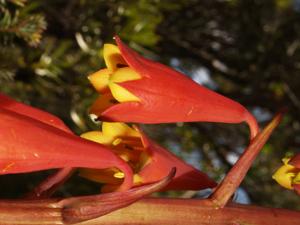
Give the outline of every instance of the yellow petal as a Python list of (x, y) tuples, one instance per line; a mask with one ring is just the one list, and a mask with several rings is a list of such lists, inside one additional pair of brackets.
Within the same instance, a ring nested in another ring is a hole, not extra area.
[(119, 102), (127, 102), (136, 101), (140, 101), (140, 99), (134, 95), (124, 88), (117, 84), (111, 82), (109, 85), (111, 92), (114, 98)]
[(88, 76), (88, 78), (89, 80), (96, 90), (97, 91), (101, 93), (105, 92), (108, 88), (109, 81), (111, 72), (107, 69), (102, 69)]
[(133, 70), (132, 69), (128, 67), (123, 67), (125, 68), (120, 68), (113, 73), (110, 79), (110, 81), (117, 83), (125, 82), (128, 81), (141, 79), (141, 76)]
[(134, 183), (135, 185), (139, 185), (143, 183), (142, 177), (140, 175), (136, 174), (134, 174)]
[(113, 168), (109, 168), (111, 169), (81, 169), (79, 170), (79, 174), (80, 176), (93, 181), (106, 184), (121, 184), (123, 180), (114, 176), (114, 174), (119, 173)]
[(118, 137), (128, 137), (126, 136), (135, 137), (140, 137), (140, 133), (124, 123), (114, 122), (103, 122), (102, 125), (102, 131), (105, 136), (109, 136), (114, 138), (115, 139)]
[(116, 45), (110, 44), (104, 44), (103, 54), (105, 63), (109, 71), (114, 72), (118, 67), (118, 65), (127, 65), (127, 64), (121, 55), (120, 51)]
[(90, 109), (90, 113), (93, 114), (98, 115), (98, 116), (102, 114), (103, 111), (117, 103), (117, 102), (111, 94), (112, 93), (101, 94), (93, 104)]
[(121, 145), (115, 146), (113, 148), (113, 152), (120, 156), (124, 161), (129, 162), (127, 161), (135, 162), (139, 162), (141, 151), (135, 151), (132, 149), (127, 149), (125, 145), (119, 144)]
[(110, 136), (104, 135), (102, 132), (98, 131), (92, 131), (88, 132), (81, 134), (81, 137), (85, 139), (99, 143), (105, 145), (111, 145), (114, 140), (114, 138)]
[(286, 164), (282, 166), (274, 173), (275, 174), (271, 177), (274, 179), (282, 186), (288, 189), (293, 189), (292, 185), (292, 181), (295, 176), (295, 173), (292, 171), (296, 168), (294, 166), (287, 164)]

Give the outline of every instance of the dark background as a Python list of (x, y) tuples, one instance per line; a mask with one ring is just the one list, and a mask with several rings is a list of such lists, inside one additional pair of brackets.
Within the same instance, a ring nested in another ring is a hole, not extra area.
[[(258, 158), (242, 184), (242, 191), (235, 196), (235, 200), (262, 205), (300, 209), (300, 199), (294, 193), (278, 186), (271, 177), (285, 155), (299, 152), (300, 140), (300, 0), (294, 0), (213, 0), (168, 1), (152, 0), (126, 1), (100, 0), (90, 1), (86, 0), (52, 1), (1, 0), (0, 5), (0, 79), (1, 91), (21, 101), (53, 113), (63, 119), (70, 128), (78, 134), (88, 130), (98, 129), (89, 119), (87, 112), (89, 107), (97, 95), (86, 79), (87, 75), (103, 67), (102, 50), (103, 43), (108, 42), (113, 43), (112, 37), (117, 34), (134, 49), (146, 56), (178, 69), (204, 85), (243, 104), (257, 117), (262, 128), (277, 111), (284, 107), (289, 108), (280, 126), (276, 130)], [(233, 125), (208, 123), (169, 124), (143, 126), (147, 133), (160, 143), (219, 181), (248, 144), (248, 129), (245, 124)], [(19, 197), (31, 188), (49, 172), (21, 175), (0, 176), (0, 194), (2, 198)], [(57, 194), (65, 196), (92, 193), (99, 191), (98, 185), (75, 176)], [(192, 196), (203, 196), (205, 192), (195, 194), (187, 193)], [(172, 197), (186, 193), (171, 193)], [(19, 132), (27, 132), (25, 128)]]

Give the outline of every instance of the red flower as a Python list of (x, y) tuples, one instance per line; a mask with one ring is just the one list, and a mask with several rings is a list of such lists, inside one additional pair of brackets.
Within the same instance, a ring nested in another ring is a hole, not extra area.
[(89, 76), (91, 82), (98, 92), (102, 94), (92, 107), (91, 112), (99, 116), (101, 120), (143, 123), (160, 123), (201, 121), (231, 123), (239, 123), (244, 121), (249, 124), (252, 138), (258, 133), (258, 127), (255, 118), (240, 104), (232, 100), (210, 90), (196, 83), (184, 75), (162, 64), (144, 58), (129, 48), (117, 37), (115, 37), (118, 47), (110, 44), (104, 45), (104, 57), (107, 67)]
[(1, 151), (0, 158), (0, 174), (21, 173), (55, 168), (72, 167), (99, 168), (113, 168), (120, 169), (124, 175), (124, 181), (118, 190), (123, 190), (131, 188), (133, 181), (133, 172), (127, 163), (111, 151), (102, 145), (85, 140), (71, 133), (61, 120), (50, 114), (26, 105), (17, 102), (1, 94), (0, 99), (0, 147)]

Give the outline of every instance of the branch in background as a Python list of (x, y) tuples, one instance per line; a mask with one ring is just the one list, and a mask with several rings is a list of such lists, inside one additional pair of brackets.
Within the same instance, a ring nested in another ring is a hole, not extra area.
[(52, 175), (48, 177), (37, 186), (29, 193), (25, 195), (26, 200), (27, 199), (43, 199), (51, 197), (54, 192), (62, 185), (64, 184), (67, 179), (71, 176), (76, 169), (74, 168), (62, 168), (57, 171)]
[(248, 147), (239, 159), (213, 193), (210, 198), (216, 208), (223, 208), (227, 203), (240, 184), (243, 180), (245, 176), (252, 164), (255, 159), (270, 136), (275, 128), (277, 127), (282, 117), (282, 113), (278, 113), (270, 123), (266, 126), (264, 130), (259, 133), (254, 140), (253, 139)]

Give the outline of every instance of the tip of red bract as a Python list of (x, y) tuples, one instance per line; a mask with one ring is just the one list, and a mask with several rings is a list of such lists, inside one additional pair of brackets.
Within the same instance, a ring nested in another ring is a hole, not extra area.
[(0, 93), (0, 108), (3, 108), (14, 112), (34, 119), (49, 125), (60, 129), (66, 132), (71, 133), (73, 132), (66, 126), (62, 120), (55, 116), (49, 113), (34, 107), (24, 104), (13, 99), (5, 95)]
[[(191, 170), (187, 171), (181, 175), (175, 177), (170, 183), (164, 190), (200, 190), (208, 188), (212, 188), (216, 187), (217, 183), (211, 179), (205, 174), (195, 169), (189, 169)], [(181, 170), (183, 169), (177, 168), (177, 170)]]
[(164, 177), (171, 168), (175, 167), (177, 171), (175, 176), (172, 180), (167, 186), (164, 190), (198, 190), (215, 187), (217, 184), (204, 173), (198, 170), (177, 157), (172, 153), (151, 141), (147, 140), (147, 142), (149, 145), (149, 151), (151, 155), (151, 161), (140, 171), (139, 175), (142, 177), (143, 183), (149, 183), (154, 182)]

